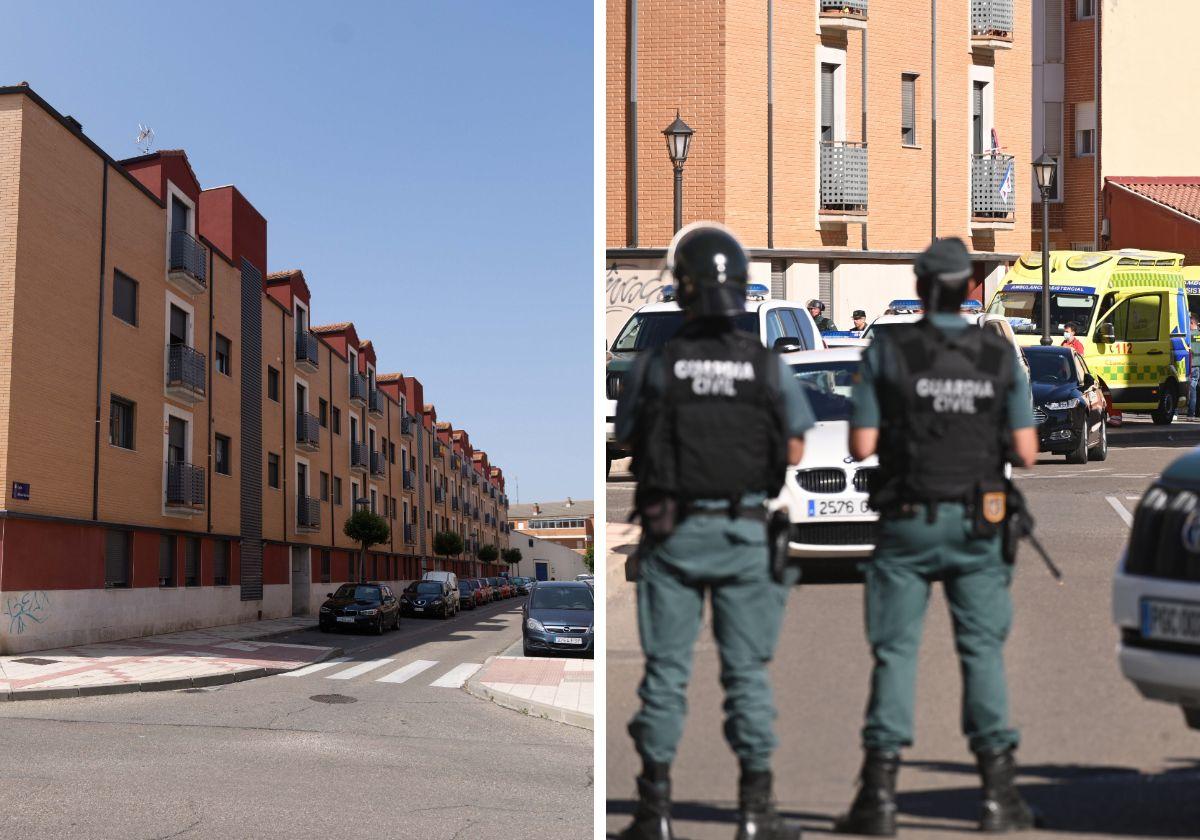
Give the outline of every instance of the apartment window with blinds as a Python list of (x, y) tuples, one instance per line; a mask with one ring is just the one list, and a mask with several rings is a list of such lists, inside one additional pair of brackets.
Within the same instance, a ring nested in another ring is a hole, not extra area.
[(321, 471), (320, 476), (320, 497), (321, 501), (329, 501), (329, 474)]
[(273, 453), (269, 453), (268, 456), (267, 482), (269, 487), (276, 489), (280, 489), (280, 455)]
[(320, 583), (329, 583), (331, 579), (330, 568), (331, 570), (331, 559), (329, 550), (322, 550), (320, 557)]
[[(1055, 159), (1059, 165), (1055, 168), (1055, 174), (1050, 186), (1049, 194), (1051, 201), (1061, 201), (1060, 185), (1062, 178), (1063, 115), (1063, 102), (1045, 102), (1043, 113), (1043, 149), (1044, 153)], [(1033, 194), (1040, 200), (1040, 193), (1035, 187)]]
[(137, 315), (138, 285), (136, 281), (119, 271), (114, 271), (113, 315), (133, 326), (138, 324)]
[(131, 450), (135, 448), (134, 444), (135, 416), (135, 403), (111, 394), (110, 399), (110, 445)]
[(1096, 114), (1094, 102), (1076, 103), (1074, 112), (1075, 120), (1075, 157), (1095, 156), (1095, 144)]
[(1044, 0), (1044, 63), (1062, 63), (1064, 52), (1064, 0)]
[(1090, 19), (1095, 17), (1095, 0), (1076, 0), (1076, 19), (1081, 20)]
[(214, 469), (216, 473), (224, 475), (231, 475), (231, 441), (229, 437), (219, 434), (215, 434), (215, 441)]
[(333, 494), (334, 504), (339, 506), (342, 505), (342, 478), (335, 476), (333, 478)]
[(272, 367), (268, 366), (267, 373), (267, 395), (270, 400), (280, 402), (280, 374), (278, 370)]
[(132, 533), (128, 531), (110, 530), (106, 532), (105, 545), (105, 588), (127, 588), (131, 587), (132, 555), (131, 549), (132, 543)]
[(227, 376), (231, 375), (232, 363), (232, 347), (231, 340), (224, 336), (217, 333), (215, 340), (215, 345), (214, 360), (216, 371)]
[(176, 587), (176, 564), (175, 560), (176, 550), (176, 538), (172, 535), (163, 535), (160, 539), (159, 568), (159, 587)]
[(323, 398), (319, 398), (318, 405), (318, 417), (319, 425), (323, 428), (327, 428), (328, 420), (328, 402)]
[(835, 105), (835, 75), (837, 68), (836, 64), (821, 63), (821, 142), (834, 141)]
[(333, 406), (331, 416), (332, 428), (333, 434), (341, 434), (341, 414), (340, 410), (337, 406)]
[(200, 585), (200, 539), (193, 537), (185, 537), (184, 542), (184, 587), (195, 587)]
[(902, 144), (906, 146), (916, 146), (917, 142), (916, 133), (915, 91), (917, 75), (905, 73), (901, 78), (901, 132)]
[(229, 586), (229, 570), (230, 544), (228, 540), (213, 540), (213, 560), (214, 586)]

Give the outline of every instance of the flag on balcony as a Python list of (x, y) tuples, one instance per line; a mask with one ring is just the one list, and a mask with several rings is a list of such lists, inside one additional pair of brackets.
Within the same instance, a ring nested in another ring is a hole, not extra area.
[(1007, 203), (1013, 191), (1014, 164), (1011, 160), (999, 189), (999, 194), (1002, 200)]

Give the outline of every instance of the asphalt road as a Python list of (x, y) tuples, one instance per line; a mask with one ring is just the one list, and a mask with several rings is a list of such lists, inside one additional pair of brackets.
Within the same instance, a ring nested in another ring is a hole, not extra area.
[(346, 660), (296, 676), (282, 675), (210, 689), (0, 704), (0, 838), (307, 838), (311, 837), (534, 838), (591, 838), (593, 817), (592, 732), (531, 718), (470, 696), (459, 688), (469, 672), (519, 639), (520, 599), (511, 599), (445, 620), (404, 618), (400, 631), (378, 637), (305, 631), (279, 636), (286, 641), (343, 647)]
[[(1022, 731), (1020, 787), (1047, 817), (1047, 828), (1023, 836), (1200, 837), (1200, 733), (1188, 731), (1176, 707), (1143, 700), (1119, 673), (1114, 654), (1117, 635), (1110, 620), (1110, 575), (1128, 535), (1127, 517), (1154, 476), (1184, 448), (1113, 448), (1106, 463), (1071, 466), (1051, 457), (1018, 478), (1037, 518), (1039, 536), (1066, 575), (1065, 586), (1056, 586), (1032, 551), (1022, 547), (1014, 587), (1015, 623), (1006, 653), (1013, 721)], [(772, 674), (779, 708), (778, 730), (781, 742), (775, 764), (780, 807), (813, 833), (829, 833), (832, 817), (849, 805), (861, 756), (858, 738), (869, 675), (869, 653), (863, 633), (861, 587), (857, 584), (801, 586), (793, 590)], [(960, 684), (947, 608), (938, 588), (928, 610), (917, 688), (916, 746), (905, 753), (900, 779), (901, 837), (972, 837), (979, 796), (973, 759), (959, 731)], [(714, 645), (706, 630), (698, 643), (686, 733), (674, 771), (679, 834), (692, 840), (731, 837), (736, 801), (736, 760), (723, 745), (721, 702)], [(607, 790), (610, 833), (628, 822), (638, 764), (624, 725), (634, 712), (641, 662), (634, 622), (632, 586), (624, 583), (617, 564), (608, 564)], [(632, 498), (632, 484), (614, 480), (608, 486), (610, 519), (623, 522)]]

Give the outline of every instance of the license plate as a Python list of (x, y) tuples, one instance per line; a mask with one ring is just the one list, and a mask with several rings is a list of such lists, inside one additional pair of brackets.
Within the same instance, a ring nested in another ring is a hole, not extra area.
[(554, 644), (582, 645), (583, 639), (579, 637), (559, 636), (554, 636)]
[(414, 607), (413, 610), (415, 612), (423, 612), (425, 608), (421, 607)]
[(336, 621), (343, 623), (353, 623), (356, 619), (353, 617), (349, 617), (344, 616), (340, 617), (337, 617)]
[(1200, 604), (1152, 599), (1142, 599), (1141, 604), (1141, 632), (1143, 638), (1196, 644), (1200, 644)]
[(809, 499), (807, 507), (807, 514), (809, 518), (836, 518), (869, 515), (871, 511), (866, 499), (831, 499), (823, 500)]

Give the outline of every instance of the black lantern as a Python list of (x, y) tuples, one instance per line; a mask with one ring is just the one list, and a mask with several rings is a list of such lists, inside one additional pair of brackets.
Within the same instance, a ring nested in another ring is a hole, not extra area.
[(666, 139), (668, 151), (674, 170), (674, 229), (677, 233), (682, 226), (682, 177), (683, 167), (688, 155), (691, 139), (694, 132), (680, 117), (678, 110), (675, 119), (663, 132)]
[(1042, 335), (1040, 345), (1048, 346), (1053, 343), (1050, 332), (1051, 328), (1049, 244), (1048, 209), (1050, 189), (1055, 179), (1057, 160), (1044, 152), (1041, 156), (1032, 163), (1041, 198), (1042, 210), (1042, 229), (1041, 233), (1042, 249)]

